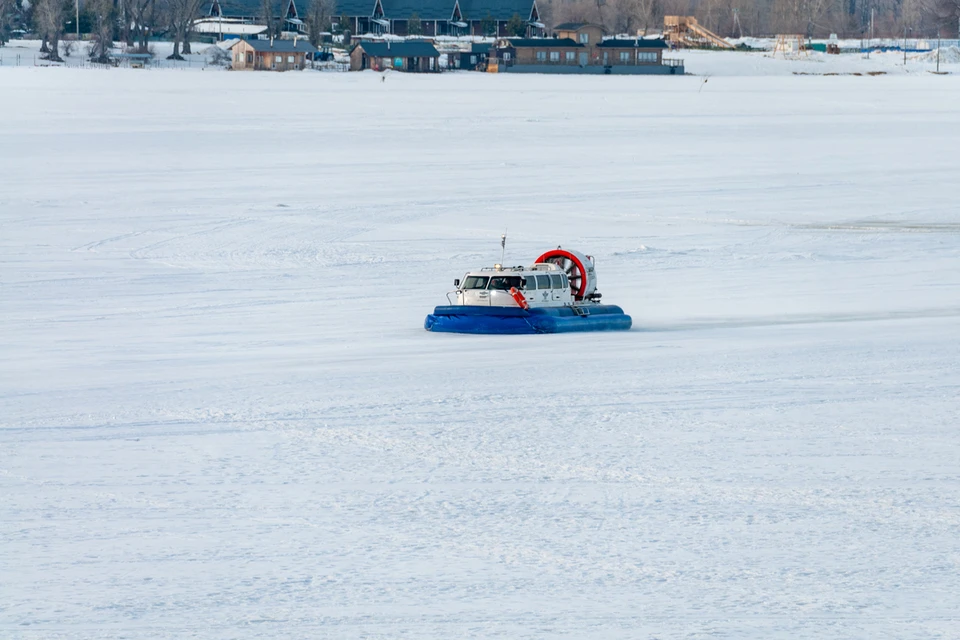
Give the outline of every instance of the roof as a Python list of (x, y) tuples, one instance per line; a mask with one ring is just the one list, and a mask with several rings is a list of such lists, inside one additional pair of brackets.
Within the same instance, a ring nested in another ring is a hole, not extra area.
[(543, 48), (560, 47), (574, 47), (581, 48), (584, 46), (570, 38), (512, 38), (508, 39), (503, 39), (511, 46), (515, 48), (520, 47), (539, 47)]
[(363, 42), (357, 45), (359, 47), (370, 56), (379, 57), (436, 57), (440, 55), (435, 47), (429, 42), (422, 42), (412, 41), (410, 42)]
[(296, 40), (286, 40), (276, 39), (271, 42), (271, 40), (252, 39), (250, 40), (239, 40), (229, 46), (232, 47), (241, 42), (245, 42), (251, 46), (256, 52), (267, 52), (271, 51), (283, 53), (293, 53), (297, 52), (308, 53), (314, 53), (318, 51), (309, 41), (304, 38), (299, 38)]
[[(263, 4), (262, 0), (218, 0), (223, 17), (261, 17)], [(273, 8), (276, 17), (283, 16), (287, 6), (287, 0), (271, 0), (271, 4)], [(210, 15), (210, 11), (215, 0), (206, 0), (203, 6), (203, 15)], [(303, 15), (303, 9), (298, 2), (294, 0), (299, 13)]]
[(661, 39), (649, 39), (641, 38), (639, 39), (612, 39), (604, 40), (597, 45), (599, 47), (625, 48), (660, 49), (666, 49), (666, 43)]
[(494, 44), (489, 42), (483, 43), (472, 43), (471, 46), (470, 53), (476, 54), (481, 53), (489, 53), (494, 46)]
[[(385, 17), (389, 19), (406, 19), (415, 13), (422, 20), (449, 20), (453, 19), (455, 0), (380, 0), (383, 8)], [(461, 14), (463, 9), (461, 5)]]
[[(461, 15), (464, 20), (482, 20), (488, 16), (497, 20), (508, 20), (516, 13), (526, 22), (530, 17), (536, 0), (380, 0), (385, 19), (407, 20), (415, 12), (421, 20), (453, 20), (454, 9), (458, 2)], [(338, 0), (336, 7), (336, 14), (351, 17), (372, 17), (378, 0)], [(296, 0), (298, 13), (302, 16), (307, 14), (310, 0)], [(235, 1), (246, 2), (255, 0), (221, 0), (225, 2)]]
[(577, 30), (583, 27), (590, 27), (603, 28), (599, 25), (596, 25), (591, 23), (575, 22), (569, 22), (565, 23), (562, 23), (555, 26), (553, 30)]
[(516, 13), (525, 21), (530, 19), (534, 5), (536, 4), (536, 0), (460, 0), (460, 8), (465, 20), (482, 20), (488, 16), (498, 20), (509, 20)]

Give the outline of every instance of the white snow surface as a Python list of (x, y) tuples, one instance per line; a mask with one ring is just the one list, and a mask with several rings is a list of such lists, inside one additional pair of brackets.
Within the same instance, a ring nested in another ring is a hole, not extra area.
[[(0, 70), (0, 603), (2, 638), (956, 638), (960, 627), (960, 217), (956, 212), (960, 85), (954, 76), (806, 77), (567, 77), (470, 74), (293, 74), (4, 68)], [(630, 333), (469, 337), (426, 333), (421, 322), (465, 270), (497, 262), (504, 229), (508, 264), (523, 264), (558, 244), (597, 256), (600, 290), (635, 318)]]

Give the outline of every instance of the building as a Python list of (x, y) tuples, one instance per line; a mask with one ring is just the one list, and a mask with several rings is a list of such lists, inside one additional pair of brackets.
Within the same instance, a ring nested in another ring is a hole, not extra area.
[(357, 71), (369, 69), (376, 71), (391, 69), (398, 71), (426, 73), (433, 72), (439, 72), (439, 52), (430, 42), (416, 41), (396, 42), (387, 41), (385, 42), (361, 42), (352, 49), (350, 55), (350, 71)]
[(462, 70), (478, 70), (485, 71), (487, 66), (487, 62), (494, 45), (490, 42), (472, 42), (468, 51), (462, 51), (455, 57), (448, 54), (448, 58), (450, 62), (448, 66)]
[[(266, 30), (267, 21), (264, 12), (262, 0), (209, 0), (203, 5), (202, 17), (195, 22), (195, 32), (212, 35), (219, 34), (221, 41), (226, 36), (251, 37)], [(279, 24), (281, 32), (287, 37), (306, 34), (306, 26), (300, 17), (301, 11), (305, 12), (309, 0), (299, 0), (302, 6), (299, 11), (296, 0), (270, 0), (270, 5), (273, 13), (272, 18), (275, 24)]]
[(554, 38), (505, 38), (498, 41), (496, 48), (496, 60), (491, 62), (490, 68), (502, 72), (529, 73), (570, 73), (589, 74), (672, 75), (685, 73), (681, 60), (666, 60), (661, 56), (667, 44), (660, 38), (603, 38), (602, 28), (596, 25), (577, 23), (568, 23), (556, 26)]
[(340, 0), (337, 4), (338, 19), (345, 19), (345, 27), (355, 34), (383, 34), (437, 36), (441, 35), (458, 36), (507, 36), (509, 22), (518, 18), (526, 27), (526, 36), (542, 36), (545, 32), (535, 0)]
[(312, 57), (318, 51), (307, 40), (296, 37), (292, 40), (237, 40), (230, 47), (233, 56), (232, 69), (237, 70), (268, 70), (277, 71), (300, 70), (305, 69), (307, 56)]
[(554, 27), (554, 37), (562, 39), (567, 38), (571, 39), (581, 44), (586, 45), (595, 44), (601, 41), (603, 37), (603, 30), (602, 26), (588, 23), (562, 23)]

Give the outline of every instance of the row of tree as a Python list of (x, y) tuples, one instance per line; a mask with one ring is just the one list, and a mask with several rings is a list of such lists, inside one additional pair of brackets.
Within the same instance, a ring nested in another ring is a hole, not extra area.
[[(183, 59), (183, 54), (191, 54), (190, 41), (195, 22), (200, 16), (206, 0), (83, 0), (78, 17), (76, 13), (76, 0), (0, 0), (0, 45), (4, 44), (15, 31), (28, 31), (43, 41), (41, 50), (51, 60), (60, 61), (62, 34), (78, 31), (91, 37), (90, 54), (95, 61), (105, 62), (115, 41), (123, 42), (128, 48), (138, 53), (147, 53), (150, 36), (165, 37), (173, 41), (172, 59)], [(319, 44), (323, 33), (329, 31), (335, 11), (335, 0), (313, 0), (304, 20), (311, 42), (315, 45)], [(279, 0), (262, 0), (260, 20), (266, 25), (269, 36), (280, 36), (281, 26)]]
[(782, 33), (801, 34), (810, 37), (825, 37), (833, 33), (849, 38), (872, 37), (896, 37), (908, 34), (914, 37), (943, 35), (947, 37), (957, 37), (960, 0), (547, 0), (539, 3), (545, 19), (553, 23), (580, 21), (598, 23), (611, 33), (661, 32), (664, 15), (683, 15), (696, 17), (699, 23), (724, 37), (769, 36)]
[(149, 37), (153, 35), (164, 35), (176, 41), (172, 58), (181, 59), (181, 42), (185, 53), (189, 53), (189, 33), (199, 13), (204, 0), (84, 0), (81, 11), (77, 12), (76, 0), (0, 0), (0, 45), (4, 44), (15, 29), (24, 30), (34, 34), (42, 41), (41, 50), (50, 60), (61, 61), (60, 45), (64, 32), (80, 32), (91, 38), (90, 56), (95, 61), (106, 62), (114, 42), (120, 40), (138, 53), (147, 53)]
[[(835, 32), (842, 37), (957, 36), (960, 0), (540, 0), (543, 19), (550, 23), (577, 21), (598, 23), (610, 33), (660, 32), (664, 15), (694, 15), (702, 25), (724, 36), (768, 36), (780, 33), (796, 33), (819, 38)], [(190, 53), (190, 36), (195, 22), (199, 17), (205, 0), (84, 0), (79, 25), (74, 22), (74, 0), (0, 0), (0, 46), (6, 41), (18, 26), (37, 34), (43, 41), (42, 50), (53, 60), (60, 60), (59, 43), (65, 30), (79, 29), (92, 37), (91, 57), (104, 62), (115, 39), (140, 53), (147, 53), (149, 36), (165, 36), (175, 43), (170, 58), (182, 60), (182, 54)], [(312, 0), (303, 20), (311, 43), (318, 47), (323, 34), (331, 30), (333, 22), (348, 25), (347, 18), (336, 19), (336, 0)], [(277, 0), (262, 0), (261, 17), (270, 35), (279, 37), (282, 26)], [(523, 36), (528, 24), (517, 14), (507, 23), (508, 34)], [(410, 35), (422, 33), (422, 23), (415, 13), (407, 23)], [(484, 35), (495, 35), (497, 22), (488, 17), (480, 22)]]

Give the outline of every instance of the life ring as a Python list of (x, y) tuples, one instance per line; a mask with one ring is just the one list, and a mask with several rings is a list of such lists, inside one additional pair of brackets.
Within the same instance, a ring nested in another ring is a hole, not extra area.
[(512, 287), (509, 291), (510, 294), (520, 307), (525, 310), (529, 308), (529, 305), (523, 293), (519, 291), (516, 287)]

